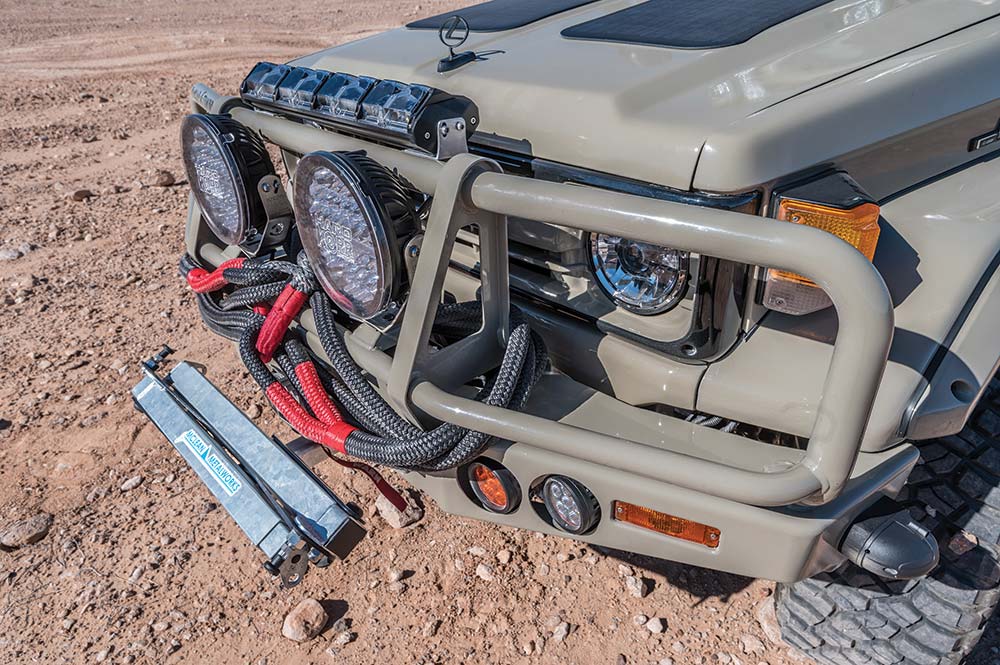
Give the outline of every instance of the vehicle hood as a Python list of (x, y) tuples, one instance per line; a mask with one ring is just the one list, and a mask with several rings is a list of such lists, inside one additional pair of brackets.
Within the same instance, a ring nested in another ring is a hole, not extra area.
[(681, 189), (690, 189), (702, 149), (716, 133), (732, 134), (749, 116), (845, 75), (998, 13), (995, 0), (848, 0), (829, 3), (785, 21), (740, 44), (716, 49), (696, 50), (567, 39), (560, 35), (561, 30), (635, 4), (635, 0), (604, 0), (504, 32), (472, 33), (461, 49), (495, 53), (447, 74), (437, 73), (437, 62), (448, 53), (435, 30), (398, 29), (296, 59), (296, 65), (428, 85), (473, 99), (480, 109), (480, 131), (529, 142), (533, 156)]

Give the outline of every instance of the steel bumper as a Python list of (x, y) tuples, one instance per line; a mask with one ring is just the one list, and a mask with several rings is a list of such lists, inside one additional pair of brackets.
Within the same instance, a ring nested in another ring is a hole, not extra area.
[[(860, 444), (885, 366), (893, 331), (893, 309), (886, 286), (876, 269), (850, 245), (827, 233), (800, 225), (768, 223), (758, 217), (582, 187), (504, 175), (493, 161), (464, 153), (445, 163), (254, 112), (204, 89), (196, 89), (197, 107), (216, 112), (223, 110), (272, 141), (294, 152), (362, 149), (435, 197), (392, 357), (378, 334), (364, 326), (346, 336), (354, 359), (377, 380), (386, 397), (402, 414), (427, 416), (491, 434), (502, 442), (491, 452), (513, 468), (523, 463), (526, 475), (571, 464), (582, 475), (596, 474), (609, 489), (616, 486), (630, 496), (598, 496), (604, 506), (614, 499), (646, 499), (643, 504), (723, 527), (723, 544), (712, 556), (688, 550), (688, 543), (663, 545), (663, 536), (631, 533), (637, 529), (606, 519), (593, 535), (597, 542), (717, 568), (778, 579), (793, 579), (830, 565), (834, 559), (819, 555), (821, 538), (883, 492), (899, 490), (917, 456), (909, 445), (859, 460)], [(612, 233), (744, 263), (791, 270), (811, 278), (829, 294), (839, 318), (839, 330), (807, 450), (797, 451), (767, 445), (631, 407), (559, 376), (550, 377), (537, 388), (527, 413), (492, 407), (462, 396), (461, 386), (500, 359), (507, 336), (509, 306), (506, 224), (506, 215), (548, 222), (591, 232)], [(449, 261), (459, 228), (477, 224), (481, 241), (480, 273), (484, 326), (478, 333), (445, 349), (432, 350), (427, 341), (449, 272)], [(495, 520), (438, 484), (455, 480), (427, 476), (414, 481), (429, 490), (447, 510)], [(751, 524), (779, 541), (743, 563), (731, 549)], [(220, 248), (202, 245), (188, 249), (210, 263), (223, 258)], [(503, 522), (543, 530), (523, 509)], [(310, 312), (305, 312), (300, 325), (314, 332)], [(627, 529), (609, 540), (601, 529)], [(677, 505), (690, 506), (690, 513), (679, 513)]]

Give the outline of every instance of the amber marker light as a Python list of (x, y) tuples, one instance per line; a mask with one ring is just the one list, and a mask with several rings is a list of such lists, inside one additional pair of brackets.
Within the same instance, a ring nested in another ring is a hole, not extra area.
[[(780, 199), (776, 220), (814, 227), (832, 234), (851, 244), (869, 260), (873, 259), (880, 233), (879, 219), (880, 207), (873, 203), (863, 203), (847, 210), (810, 202), (791, 199)], [(767, 281), (763, 303), (772, 309), (786, 313), (800, 315), (823, 309), (832, 304), (827, 295), (811, 280), (796, 273), (772, 268), (767, 271)]]
[(622, 501), (615, 501), (613, 508), (614, 519), (647, 529), (665, 535), (700, 544), (713, 549), (719, 546), (721, 531), (717, 528)]
[(483, 507), (492, 512), (503, 514), (509, 513), (516, 509), (520, 499), (520, 493), (517, 482), (512, 473), (498, 463), (486, 463), (482, 461), (475, 461), (467, 469), (467, 474), (469, 485), (473, 493)]

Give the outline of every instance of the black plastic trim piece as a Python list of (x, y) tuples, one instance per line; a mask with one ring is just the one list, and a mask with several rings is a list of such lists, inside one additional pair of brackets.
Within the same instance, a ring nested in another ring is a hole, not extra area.
[(649, 0), (643, 3), (564, 29), (561, 34), (566, 38), (685, 49), (709, 49), (727, 47), (745, 42), (766, 30), (797, 16), (830, 2), (830, 0), (719, 0), (713, 2), (692, 2), (688, 0)]

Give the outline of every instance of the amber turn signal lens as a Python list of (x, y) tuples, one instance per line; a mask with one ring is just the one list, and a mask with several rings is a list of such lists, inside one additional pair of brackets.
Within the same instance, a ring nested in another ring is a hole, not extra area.
[[(878, 221), (880, 214), (880, 207), (873, 203), (867, 203), (845, 210), (792, 199), (781, 199), (776, 219), (783, 221), (811, 226), (828, 232), (844, 240), (856, 248), (869, 260), (873, 258), (880, 234)], [(790, 272), (772, 269), (767, 277), (771, 280), (786, 280), (815, 287), (814, 282), (800, 275)]]
[(468, 485), (478, 502), (489, 511), (501, 514), (507, 514), (516, 509), (520, 500), (520, 490), (516, 479), (509, 470), (494, 460), (487, 461), (475, 461), (467, 467), (467, 472)]
[(614, 501), (614, 520), (625, 522), (669, 536), (700, 544), (713, 549), (718, 547), (721, 535), (720, 530), (710, 526), (622, 501)]

